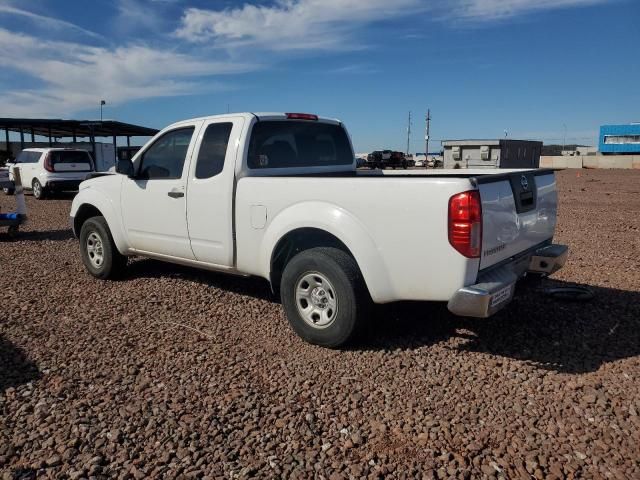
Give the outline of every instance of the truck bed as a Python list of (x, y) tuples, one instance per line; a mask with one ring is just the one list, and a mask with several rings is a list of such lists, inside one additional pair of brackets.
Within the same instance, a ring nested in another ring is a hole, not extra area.
[[(354, 254), (365, 275), (373, 283), (368, 286), (375, 301), (379, 303), (398, 300), (448, 300), (458, 288), (475, 282), (481, 270), (498, 264), (511, 256), (548, 241), (554, 236), (556, 202), (555, 181), (552, 170), (443, 170), (428, 172), (416, 170), (395, 172), (367, 171), (307, 175), (257, 176), (243, 177), (238, 180), (235, 208), (237, 251), (237, 269), (263, 277), (269, 273), (268, 260), (258, 258), (271, 237), (277, 238), (296, 225), (327, 231), (344, 242)], [(448, 238), (448, 220), (449, 200), (452, 196), (470, 190), (480, 190), (483, 214), (482, 235), (482, 249), (480, 258), (466, 258), (452, 248)], [(538, 208), (517, 212), (515, 197), (519, 194), (513, 190), (513, 177), (519, 178), (527, 174), (532, 184), (539, 183)], [(440, 281), (429, 281), (435, 275)], [(353, 245), (348, 239), (352, 233)]]

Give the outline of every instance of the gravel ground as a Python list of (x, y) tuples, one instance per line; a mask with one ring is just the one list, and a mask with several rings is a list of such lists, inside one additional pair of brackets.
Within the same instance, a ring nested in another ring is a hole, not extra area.
[[(69, 198), (37, 202), (28, 196), (31, 222), (15, 242), (0, 234), (0, 469), (6, 478), (56, 477), (133, 478), (153, 477), (384, 478), (640, 478), (640, 171), (566, 171), (559, 174), (561, 205), (557, 240), (572, 246), (568, 267), (540, 285), (521, 286), (512, 306), (488, 321), (453, 318), (442, 304), (405, 304), (377, 307), (364, 338), (349, 350), (332, 351), (305, 344), (292, 333), (265, 282), (227, 277), (145, 260), (133, 261), (128, 276), (121, 282), (97, 282), (83, 271), (77, 245), (68, 228)], [(596, 293), (591, 303), (566, 303), (544, 297), (541, 287), (585, 283)], [(13, 199), (0, 196), (2, 211), (13, 207)]]

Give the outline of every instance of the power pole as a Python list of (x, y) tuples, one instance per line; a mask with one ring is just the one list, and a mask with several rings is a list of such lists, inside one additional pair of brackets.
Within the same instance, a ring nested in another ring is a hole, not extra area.
[(426, 124), (425, 145), (425, 167), (426, 167), (428, 159), (429, 142), (430, 138), (430, 121), (431, 123), (430, 109), (428, 109), (426, 117)]
[(410, 145), (411, 125), (411, 111), (409, 111), (408, 121), (407, 134), (407, 145), (406, 154), (409, 155)]

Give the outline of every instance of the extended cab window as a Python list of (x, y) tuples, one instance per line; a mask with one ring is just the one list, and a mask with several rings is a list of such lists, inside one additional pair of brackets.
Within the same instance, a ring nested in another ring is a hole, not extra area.
[(196, 167), (196, 179), (207, 179), (219, 174), (223, 170), (228, 143), (233, 124), (231, 123), (216, 123), (208, 126), (203, 137), (200, 147)]
[(181, 178), (185, 160), (189, 145), (194, 131), (194, 127), (189, 127), (173, 130), (168, 132), (161, 137), (154, 143), (143, 153), (138, 178), (143, 179), (177, 179)]
[(248, 166), (253, 169), (267, 168), (314, 167), (352, 164), (354, 159), (349, 140), (345, 131), (341, 126), (337, 125), (306, 121), (259, 121), (253, 128), (249, 147)]

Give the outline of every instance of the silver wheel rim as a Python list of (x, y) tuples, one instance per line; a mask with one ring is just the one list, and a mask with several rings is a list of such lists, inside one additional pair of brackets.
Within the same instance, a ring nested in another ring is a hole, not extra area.
[(33, 186), (34, 196), (39, 197), (40, 197), (41, 191), (41, 187), (39, 183), (39, 182), (36, 181)]
[(88, 236), (86, 242), (86, 249), (89, 259), (91, 263), (94, 267), (99, 268), (103, 265), (104, 261), (104, 252), (103, 243), (101, 237), (95, 232), (91, 232)]
[(335, 290), (333, 286), (325, 276), (317, 272), (309, 272), (302, 275), (297, 282), (295, 291), (296, 303), (297, 308), (300, 315), (307, 324), (314, 328), (321, 329), (329, 327), (336, 319), (338, 307), (338, 302)]

